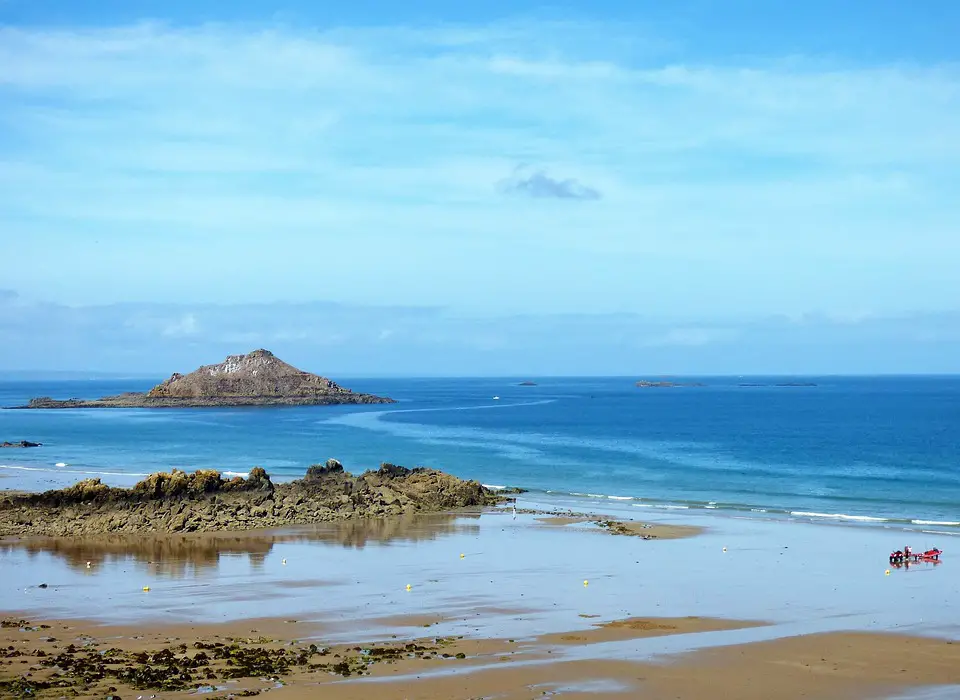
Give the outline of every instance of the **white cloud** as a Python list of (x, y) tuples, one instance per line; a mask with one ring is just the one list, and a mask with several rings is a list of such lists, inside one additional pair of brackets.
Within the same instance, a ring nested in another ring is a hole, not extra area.
[(641, 340), (640, 345), (646, 347), (669, 346), (680, 346), (695, 347), (732, 341), (740, 334), (736, 330), (723, 328), (692, 327), (690, 328), (678, 328), (670, 329), (665, 332), (646, 337)]
[(175, 321), (165, 326), (162, 331), (162, 335), (169, 337), (175, 337), (196, 336), (200, 331), (200, 327), (195, 315), (191, 313), (186, 313)]

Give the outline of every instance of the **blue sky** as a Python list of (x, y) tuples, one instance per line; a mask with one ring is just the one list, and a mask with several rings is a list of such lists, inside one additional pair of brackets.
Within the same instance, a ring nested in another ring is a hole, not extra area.
[(352, 3), (74, 2), (0, 0), (0, 238), (6, 257), (0, 281), (0, 369), (178, 370), (262, 346), (329, 374), (587, 374), (960, 371), (960, 205), (960, 64), (953, 29), (960, 25), (956, 3), (706, 2), (488, 3)]

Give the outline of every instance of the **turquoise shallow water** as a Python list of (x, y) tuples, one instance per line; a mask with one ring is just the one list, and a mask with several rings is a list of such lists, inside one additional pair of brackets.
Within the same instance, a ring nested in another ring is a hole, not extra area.
[[(209, 467), (241, 474), (260, 464), (278, 479), (296, 478), (311, 464), (335, 456), (354, 472), (389, 461), (409, 466), (428, 465), (488, 484), (531, 488), (539, 497), (594, 504), (599, 499), (615, 500), (640, 509), (715, 511), (879, 525), (910, 525), (944, 533), (960, 531), (960, 377), (806, 378), (691, 378), (705, 387), (636, 388), (631, 378), (533, 378), (537, 386), (520, 386), (517, 379), (387, 379), (341, 380), (349, 388), (392, 396), (400, 402), (391, 406), (163, 410), (0, 411), (0, 439), (41, 441), (43, 449), (0, 451), (2, 486), (35, 487), (70, 482), (89, 474), (122, 484), (159, 469)], [(159, 378), (121, 381), (0, 382), (0, 405), (15, 405), (37, 395), (90, 397), (151, 387)], [(815, 386), (779, 386), (792, 381)]]

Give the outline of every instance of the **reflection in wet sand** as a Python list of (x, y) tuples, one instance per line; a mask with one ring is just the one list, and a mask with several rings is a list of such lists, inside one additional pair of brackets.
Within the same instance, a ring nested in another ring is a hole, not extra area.
[(106, 534), (93, 537), (63, 538), (40, 538), (0, 541), (0, 551), (23, 550), (32, 558), (44, 554), (51, 555), (64, 561), (72, 569), (94, 573), (103, 567), (131, 560), (145, 566), (148, 573), (175, 578), (182, 578), (219, 567), (222, 556), (246, 555), (253, 568), (260, 569), (275, 544), (283, 542), (312, 542), (361, 549), (369, 545), (381, 545), (393, 542), (418, 542), (461, 533), (477, 532), (479, 527), (477, 523), (463, 522), (480, 518), (479, 514), (415, 514), (388, 518), (347, 520), (271, 531), (239, 533), (141, 534)]

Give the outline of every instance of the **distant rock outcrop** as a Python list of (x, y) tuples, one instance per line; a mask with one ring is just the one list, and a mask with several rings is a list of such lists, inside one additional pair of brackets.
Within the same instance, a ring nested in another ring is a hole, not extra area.
[(38, 443), (32, 442), (26, 440), (22, 440), (17, 442), (11, 442), (5, 441), (0, 444), (0, 448), (31, 448), (38, 447), (42, 446), (42, 443)]
[(527, 387), (538, 386), (535, 382), (528, 380), (519, 383), (519, 386), (523, 386)]
[(693, 382), (678, 382), (662, 380), (658, 381), (646, 380), (641, 380), (636, 382), (635, 386), (642, 388), (673, 387), (698, 387), (705, 386), (701, 383)]
[(28, 409), (138, 407), (154, 407), (158, 408), (352, 404), (394, 403), (393, 399), (354, 392), (338, 385), (330, 379), (300, 370), (281, 360), (268, 350), (258, 349), (246, 355), (231, 355), (219, 364), (206, 365), (186, 375), (176, 373), (146, 393), (130, 392), (93, 400), (71, 399), (59, 400), (48, 397), (34, 398), (25, 406), (14, 407)]

